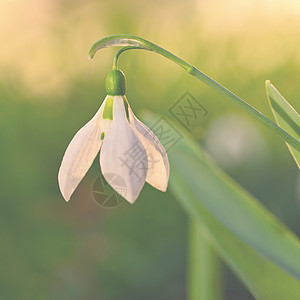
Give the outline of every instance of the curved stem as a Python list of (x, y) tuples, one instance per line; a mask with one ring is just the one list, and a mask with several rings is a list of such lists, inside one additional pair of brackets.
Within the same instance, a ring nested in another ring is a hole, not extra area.
[(115, 55), (113, 62), (113, 69), (118, 69), (118, 61), (119, 57), (121, 54), (122, 53), (128, 50), (131, 50), (136, 49), (152, 51), (151, 49), (139, 47), (131, 46), (127, 46), (129, 47), (124, 47), (117, 51), (117, 53)]
[[(120, 34), (107, 37), (104, 38), (95, 43), (91, 48), (89, 52), (89, 58), (93, 58), (97, 51), (103, 48), (114, 46), (127, 46), (132, 47), (129, 49), (140, 49), (153, 51), (167, 58), (183, 68), (190, 74), (203, 82), (238, 105), (247, 112), (266, 126), (275, 132), (295, 149), (300, 151), (300, 142), (293, 137), (253, 107), (239, 97), (217, 82), (197, 69), (197, 68), (168, 51), (151, 42), (139, 37), (127, 34)], [(114, 66), (117, 66), (117, 62), (119, 55), (127, 49), (123, 48), (117, 54), (115, 58)]]

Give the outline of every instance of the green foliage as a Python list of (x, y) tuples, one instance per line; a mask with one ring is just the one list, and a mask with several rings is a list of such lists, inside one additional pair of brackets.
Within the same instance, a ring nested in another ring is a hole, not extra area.
[(217, 300), (222, 298), (222, 278), (221, 267), (219, 259), (204, 235), (204, 228), (202, 228), (202, 224), (195, 218), (191, 217), (189, 227), (189, 234), (188, 271), (188, 300)]
[[(174, 122), (173, 125), (185, 138), (175, 146), (169, 154), (172, 170), (170, 180), (170, 187), (172, 191), (192, 218), (196, 218), (202, 225), (207, 240), (240, 278), (257, 299), (271, 300), (282, 299), (288, 295), (289, 299), (298, 299), (300, 294), (300, 284), (295, 278), (300, 279), (300, 242), (286, 227), (251, 196), (234, 182), (213, 164), (209, 158), (196, 143), (191, 140)], [(148, 115), (146, 120), (156, 119)]]
[[(141, 34), (186, 59), (240, 95), (264, 113), (269, 111), (262, 82), (269, 77), (276, 82), (285, 82), (291, 103), (299, 112), (299, 57), (294, 55), (298, 45), (299, 28), (289, 17), (289, 22), (278, 23), (281, 18), (276, 18), (276, 27), (266, 18), (268, 25), (264, 30), (260, 22), (250, 22), (260, 26), (260, 30), (231, 23), (222, 6), (207, 10), (201, 8), (206, 2), (167, 1), (158, 3), (161, 9), (157, 9), (157, 2), (116, 1), (112, 4), (92, 1), (36, 1), (37, 9), (26, 15), (28, 2), (5, 1), (1, 13), (4, 17), (1, 28), (3, 42), (0, 55), (1, 68), (0, 99), (0, 180), (1, 184), (0, 209), (0, 299), (35, 299), (76, 300), (87, 299), (118, 300), (185, 299), (186, 281), (186, 244), (187, 216), (170, 192), (161, 193), (146, 185), (134, 206), (124, 203), (111, 210), (97, 206), (91, 195), (91, 188), (100, 171), (98, 157), (68, 204), (61, 198), (57, 182), (57, 172), (65, 149), (77, 130), (93, 116), (105, 97), (105, 76), (111, 68), (114, 51), (108, 49), (98, 54), (93, 63), (85, 58), (88, 47), (94, 40), (110, 34), (126, 32)], [(210, 125), (228, 112), (248, 118), (241, 110), (170, 62), (149, 52), (129, 52), (122, 55), (119, 64), (128, 79), (127, 97), (134, 112), (147, 108), (158, 113), (168, 114), (168, 110), (187, 90), (209, 110), (208, 117), (200, 124), (201, 132), (193, 132), (194, 139), (204, 139)], [(296, 200), (295, 184), (298, 173), (285, 148), (275, 134), (249, 118), (249, 122), (256, 125), (266, 143), (268, 154), (259, 167), (251, 161), (246, 165), (228, 171), (299, 235), (299, 207)], [(244, 281), (264, 283), (269, 278), (259, 274), (258, 265), (265, 269), (261, 255), (257, 265), (242, 242), (226, 244), (228, 234), (216, 227), (218, 241), (227, 245), (227, 253), (232, 248), (231, 257), (240, 257), (236, 267), (252, 265), (254, 270)], [(231, 273), (225, 270), (223, 299), (253, 299)], [(263, 285), (275, 293), (283, 284), (272, 285)], [(217, 23), (210, 18), (216, 11)], [(236, 11), (236, 17), (244, 22)], [(289, 299), (288, 294), (281, 299)]]
[[(273, 113), (275, 119), (278, 125), (286, 131), (297, 140), (300, 140), (300, 116), (296, 111), (277, 90), (271, 83), (270, 81), (266, 81), (266, 90), (268, 98), (269, 103)], [(300, 152), (292, 147), (287, 143), (288, 148), (290, 151), (299, 169), (300, 169)]]

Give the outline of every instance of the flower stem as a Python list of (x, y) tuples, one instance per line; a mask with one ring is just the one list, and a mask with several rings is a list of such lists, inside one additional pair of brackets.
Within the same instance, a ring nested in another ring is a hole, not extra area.
[(300, 141), (297, 140), (249, 104), (214, 80), (200, 71), (195, 67), (168, 51), (151, 42), (139, 37), (127, 34), (120, 34), (107, 37), (104, 38), (95, 43), (91, 48), (89, 52), (89, 58), (93, 58), (96, 52), (101, 49), (112, 46), (121, 46), (125, 47), (118, 51), (114, 59), (114, 68), (117, 68), (117, 62), (121, 53), (127, 50), (134, 49), (140, 49), (152, 51), (161, 55), (167, 58), (183, 68), (190, 74), (203, 82), (238, 105), (248, 113), (272, 130), (276, 133), (294, 148), (300, 152)]
[[(124, 47), (118, 50), (116, 54), (115, 55), (113, 62), (113, 69), (118, 69), (118, 61), (119, 57), (124, 51), (136, 49), (140, 49), (142, 50), (143, 48), (142, 47), (128, 46), (129, 47)], [(145, 48), (143, 49), (146, 50), (150, 50), (146, 48)]]

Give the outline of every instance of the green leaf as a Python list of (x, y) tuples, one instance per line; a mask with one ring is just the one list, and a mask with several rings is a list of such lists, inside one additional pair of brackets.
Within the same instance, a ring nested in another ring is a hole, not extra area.
[(217, 300), (222, 299), (221, 267), (219, 259), (209, 243), (203, 233), (203, 227), (198, 220), (194, 218), (190, 218), (189, 223), (189, 230), (188, 273), (188, 300)]
[(214, 218), (251, 247), (299, 279), (300, 279), (300, 245), (297, 237), (256, 200), (221, 171), (201, 153), (200, 148), (192, 144), (187, 138), (169, 153), (171, 167), (175, 172), (178, 170), (185, 181), (190, 190), (197, 196), (198, 200)]
[(185, 136), (185, 140), (181, 142), (169, 152), (171, 170), (180, 172), (190, 190), (197, 196), (198, 200), (213, 217), (224, 226), (252, 248), (269, 259), (294, 276), (300, 279), (300, 244), (298, 239), (291, 231), (266, 209), (255, 199), (220, 170), (207, 158), (198, 146)]
[[(279, 268), (285, 270), (299, 280), (300, 276), (300, 243), (295, 235), (256, 200), (214, 165), (210, 159), (193, 140), (188, 137), (178, 126), (169, 120), (185, 138), (169, 151), (169, 156), (171, 168), (170, 187), (189, 213), (204, 222), (208, 231), (213, 238), (216, 244), (222, 242), (222, 250), (227, 256), (227, 261), (234, 265), (236, 271), (255, 295), (269, 295), (271, 286), (277, 291), (272, 298), (265, 297), (260, 299), (285, 299), (286, 297), (274, 297), (281, 291), (281, 296), (286, 292), (285, 284), (291, 286), (292, 295), (300, 294), (298, 282)], [(155, 119), (154, 115), (148, 116), (148, 120)], [(248, 279), (256, 286), (249, 286)], [(263, 287), (259, 288), (262, 283)]]
[(170, 186), (174, 194), (182, 204), (190, 216), (195, 218), (200, 224), (202, 229), (201, 236), (206, 238), (207, 242), (211, 245), (220, 256), (249, 290), (257, 300), (280, 300), (284, 299), (295, 300), (299, 300), (300, 290), (300, 283), (295, 279), (261, 255), (258, 254), (229, 231), (212, 217), (199, 202), (196, 195), (191, 192), (185, 181), (178, 171), (174, 173), (171, 178)]
[[(270, 81), (266, 81), (266, 90), (268, 98), (269, 103), (271, 107), (274, 117), (278, 125), (292, 136), (297, 140), (300, 140), (300, 116), (296, 111), (286, 100), (271, 83)], [(300, 152), (295, 149), (287, 143), (286, 143), (299, 169), (300, 169)]]

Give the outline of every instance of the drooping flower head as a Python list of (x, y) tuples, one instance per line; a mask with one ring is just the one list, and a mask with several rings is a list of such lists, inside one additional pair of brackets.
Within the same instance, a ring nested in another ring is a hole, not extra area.
[[(162, 191), (166, 191), (169, 177), (169, 164), (167, 155), (165, 149), (152, 131), (144, 124), (136, 118), (125, 96), (126, 82), (124, 73), (117, 69), (112, 69), (106, 77), (106, 89), (108, 94), (99, 109), (91, 120), (78, 131), (71, 141), (65, 153), (59, 170), (58, 179), (61, 192), (66, 201), (68, 201), (76, 188), (89, 169), (100, 149), (100, 165), (102, 174), (110, 186), (130, 203), (134, 203), (146, 181), (154, 187)], [(125, 184), (126, 189), (119, 189), (121, 180), (124, 187)]]

